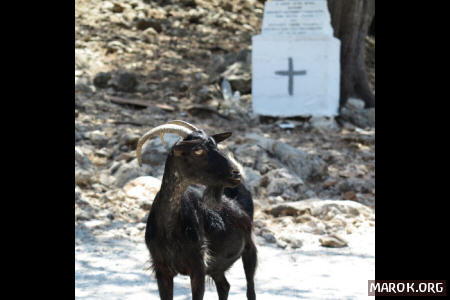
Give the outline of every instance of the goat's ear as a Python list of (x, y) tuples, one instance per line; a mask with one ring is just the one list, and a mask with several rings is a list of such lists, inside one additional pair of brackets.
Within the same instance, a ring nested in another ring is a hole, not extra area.
[(219, 143), (228, 138), (232, 135), (232, 132), (223, 132), (225, 133), (221, 133), (213, 135), (212, 138), (216, 141), (214, 142)]

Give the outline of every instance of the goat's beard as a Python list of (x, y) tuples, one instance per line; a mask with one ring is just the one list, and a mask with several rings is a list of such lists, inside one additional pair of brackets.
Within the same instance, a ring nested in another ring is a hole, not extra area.
[(222, 204), (223, 186), (208, 186), (204, 192), (203, 195), (202, 199), (202, 203), (207, 207), (211, 209), (217, 210), (221, 208)]

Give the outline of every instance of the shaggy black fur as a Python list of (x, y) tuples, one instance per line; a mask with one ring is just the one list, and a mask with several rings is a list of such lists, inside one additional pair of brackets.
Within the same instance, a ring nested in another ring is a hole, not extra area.
[[(188, 275), (191, 279), (192, 299), (197, 300), (203, 299), (205, 284), (205, 276), (209, 275), (214, 280), (220, 300), (227, 299), (230, 286), (225, 277), (225, 272), (241, 257), (247, 281), (247, 299), (255, 300), (254, 277), (257, 261), (257, 251), (252, 238), (253, 203), (251, 194), (242, 183), (237, 184), (239, 176), (230, 161), (217, 148), (217, 143), (231, 135), (227, 133), (209, 137), (202, 130), (192, 134), (172, 147), (166, 162), (161, 188), (154, 201), (148, 218), (145, 238), (152, 260), (152, 266), (157, 279), (161, 300), (173, 299), (173, 277), (179, 274)], [(203, 194), (189, 185), (201, 184), (207, 187)], [(200, 149), (204, 149), (201, 155), (194, 155), (192, 152)]]

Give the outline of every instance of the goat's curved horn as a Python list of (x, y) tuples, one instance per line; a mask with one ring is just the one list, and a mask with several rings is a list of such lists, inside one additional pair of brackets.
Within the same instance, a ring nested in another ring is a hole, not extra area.
[(142, 166), (142, 160), (141, 153), (143, 144), (149, 139), (155, 136), (160, 135), (162, 143), (164, 144), (163, 135), (166, 133), (172, 133), (177, 134), (182, 137), (184, 138), (192, 132), (193, 131), (189, 129), (176, 124), (164, 124), (159, 126), (158, 126), (150, 130), (141, 137), (138, 142), (136, 152), (138, 160), (139, 165)]
[(181, 120), (175, 120), (167, 122), (167, 124), (174, 124), (182, 126), (187, 128), (193, 131), (198, 131), (199, 129), (193, 125), (185, 121)]

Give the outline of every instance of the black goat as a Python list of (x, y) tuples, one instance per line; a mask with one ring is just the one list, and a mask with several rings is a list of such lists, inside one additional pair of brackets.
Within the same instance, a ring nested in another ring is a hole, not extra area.
[[(257, 261), (257, 250), (252, 238), (253, 203), (251, 194), (241, 182), (241, 177), (233, 160), (228, 158), (217, 148), (217, 144), (230, 136), (231, 132), (208, 136), (205, 132), (186, 122), (175, 120), (150, 130), (138, 142), (137, 153), (139, 164), (141, 164), (141, 150), (145, 141), (160, 134), (162, 142), (164, 133), (175, 133), (184, 138), (172, 147), (167, 158), (161, 187), (155, 198), (148, 218), (145, 236), (145, 240), (152, 259), (152, 267), (157, 280), (161, 300), (173, 299), (173, 277), (178, 274), (189, 275), (191, 282), (192, 300), (203, 300), (206, 274), (214, 280), (220, 300), (227, 299), (230, 286), (224, 274), (241, 256), (247, 281), (247, 299), (252, 300), (256, 299), (254, 287), (254, 277)], [(195, 183), (206, 186), (203, 194), (192, 187)]]

